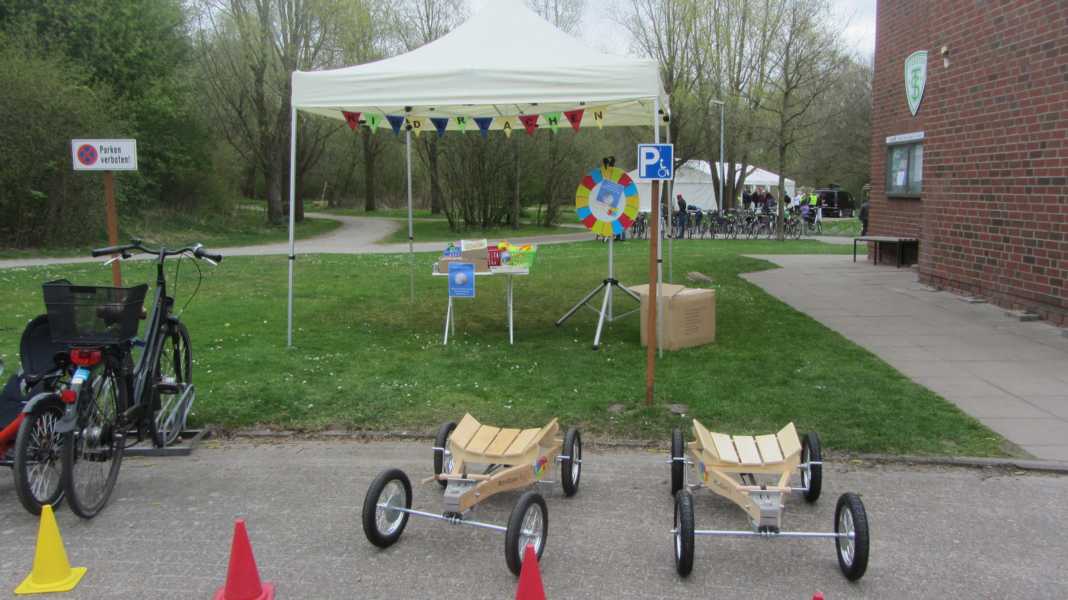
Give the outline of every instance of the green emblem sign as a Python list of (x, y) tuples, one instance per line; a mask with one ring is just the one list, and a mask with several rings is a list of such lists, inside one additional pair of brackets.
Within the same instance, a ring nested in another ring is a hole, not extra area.
[(912, 54), (905, 60), (905, 70), (906, 93), (908, 104), (912, 115), (916, 116), (923, 96), (927, 74), (927, 51), (917, 51)]

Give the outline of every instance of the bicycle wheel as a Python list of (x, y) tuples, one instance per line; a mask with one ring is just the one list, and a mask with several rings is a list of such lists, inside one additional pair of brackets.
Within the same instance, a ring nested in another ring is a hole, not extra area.
[(191, 346), (189, 333), (182, 322), (171, 321), (164, 325), (163, 341), (159, 359), (154, 370), (154, 385), (151, 397), (153, 413), (150, 425), (153, 442), (157, 447), (163, 447), (173, 444), (185, 428), (187, 419), (194, 397), (191, 389)]
[(124, 428), (120, 417), (127, 404), (127, 382), (108, 364), (100, 376), (91, 381), (91, 387), (83, 391), (78, 401), (78, 417), (74, 431), (63, 434), (63, 484), (72, 512), (83, 518), (92, 518), (105, 506), (115, 486), (125, 447)]
[(55, 426), (64, 414), (64, 405), (57, 399), (37, 406), (32, 413), (26, 415), (20, 426), (16, 437), (13, 475), (18, 498), (26, 510), (35, 515), (39, 515), (43, 505), (48, 504), (54, 508), (60, 504), (64, 495), (62, 480), (62, 435), (55, 431)]

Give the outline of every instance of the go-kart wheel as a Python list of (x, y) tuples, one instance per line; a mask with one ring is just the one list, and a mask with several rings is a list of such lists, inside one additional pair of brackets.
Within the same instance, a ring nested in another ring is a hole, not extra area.
[(682, 433), (680, 429), (676, 428), (672, 430), (671, 449), (670, 453), (671, 463), (671, 494), (674, 496), (684, 485), (685, 479), (684, 464), (684, 443)]
[(694, 553), (694, 520), (693, 497), (689, 490), (683, 490), (675, 496), (674, 525), (675, 532), (673, 538), (675, 563), (678, 574), (686, 578), (691, 572), (693, 567)]
[(409, 514), (395, 508), (410, 508), (412, 497), (411, 483), (405, 473), (399, 469), (388, 469), (377, 476), (367, 491), (362, 511), (362, 522), (365, 535), (372, 544), (382, 548), (387, 548), (399, 539), (407, 523)]
[[(435, 448), (441, 448), (442, 450), (434, 450), (433, 464), (435, 475), (451, 472), (453, 464), (453, 460), (451, 454), (447, 456), (449, 437), (456, 426), (455, 422), (450, 421), (442, 424), (437, 433), (435, 439)], [(442, 480), (438, 480), (439, 485), (443, 488), (447, 487), (447, 482)]]
[(838, 562), (844, 576), (850, 581), (855, 581), (862, 577), (866, 571), (869, 555), (869, 527), (865, 509), (859, 496), (853, 493), (845, 493), (839, 497), (836, 508), (834, 528), (836, 533), (854, 534), (852, 539), (839, 537), (835, 539)]
[(548, 530), (547, 508), (543, 498), (538, 492), (528, 491), (519, 498), (509, 518), (506, 532), (505, 547), (505, 557), (508, 568), (517, 577), (521, 571), (523, 556), (527, 545), (533, 545), (537, 557), (539, 561), (544, 550), (547, 538)]
[(562, 487), (565, 496), (571, 497), (577, 492), (581, 475), (582, 459), (582, 443), (579, 431), (574, 428), (570, 428), (565, 435), (563, 446), (563, 453), (567, 458), (563, 459), (560, 466)]
[(55, 431), (55, 427), (64, 414), (64, 406), (58, 399), (37, 405), (32, 413), (26, 414), (18, 430), (14, 450), (13, 473), (17, 496), (26, 510), (35, 515), (39, 515), (43, 505), (48, 504), (55, 508), (62, 502), (64, 495), (62, 480), (62, 464), (63, 436)]
[[(807, 468), (801, 468), (801, 476), (802, 488), (804, 488), (803, 497), (807, 502), (815, 502), (820, 497), (822, 485), (822, 464), (811, 465)], [(802, 437), (802, 463), (806, 464), (822, 461), (821, 443), (818, 434), (814, 432), (809, 432)]]

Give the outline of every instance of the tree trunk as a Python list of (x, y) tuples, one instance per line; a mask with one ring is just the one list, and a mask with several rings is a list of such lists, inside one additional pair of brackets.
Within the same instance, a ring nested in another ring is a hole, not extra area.
[(284, 219), (282, 190), (283, 184), (283, 176), (285, 170), (281, 160), (275, 158), (269, 168), (264, 168), (265, 186), (266, 190), (268, 211), (267, 212), (268, 222), (273, 225), (277, 225), (282, 224)]
[(431, 208), (431, 214), (436, 215), (442, 213), (442, 207), (438, 163), (438, 139), (432, 138), (428, 146), (428, 158), (430, 182)]
[(364, 162), (365, 172), (365, 212), (372, 212), (376, 210), (375, 186), (375, 153), (372, 147), (371, 133), (366, 133), (363, 137)]

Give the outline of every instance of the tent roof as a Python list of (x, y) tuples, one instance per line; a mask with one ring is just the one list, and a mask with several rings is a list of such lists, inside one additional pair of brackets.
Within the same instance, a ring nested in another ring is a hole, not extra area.
[[(654, 60), (603, 54), (584, 45), (581, 41), (557, 29), (516, 0), (492, 0), (485, 8), (444, 37), (407, 53), (379, 61), (340, 69), (292, 73), (292, 104), (297, 109), (343, 119), (341, 111), (368, 112), (403, 115), (407, 106), (412, 117), (489, 117), (539, 114), (576, 109), (605, 108), (604, 125), (650, 125), (654, 100), (658, 98), (667, 111), (667, 98), (660, 83), (659, 66)], [(587, 117), (582, 124), (593, 126), (595, 120)]]

